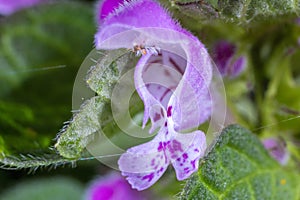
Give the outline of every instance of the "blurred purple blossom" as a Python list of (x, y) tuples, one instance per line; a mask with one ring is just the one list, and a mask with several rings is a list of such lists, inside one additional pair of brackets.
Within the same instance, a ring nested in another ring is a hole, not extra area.
[(9, 15), (19, 10), (35, 5), (40, 3), (46, 0), (0, 0), (0, 15)]
[[(199, 40), (170, 17), (169, 13), (154, 0), (131, 0), (133, 1), (115, 2), (111, 4), (103, 2), (99, 8), (99, 28), (95, 38), (96, 49), (111, 49), (126, 48), (136, 52), (136, 56), (141, 56), (135, 68), (134, 79), (136, 89), (144, 103), (144, 110), (143, 128), (150, 118), (152, 124), (151, 133), (155, 130), (159, 129), (157, 134), (152, 141), (131, 148), (119, 158), (119, 168), (132, 186), (138, 190), (144, 190), (154, 184), (165, 172), (169, 164), (173, 165), (178, 180), (182, 180), (187, 178), (198, 169), (199, 160), (204, 154), (206, 147), (206, 139), (204, 133), (198, 130), (187, 134), (178, 133), (183, 130), (191, 130), (208, 119), (211, 113), (211, 100), (209, 94), (209, 87), (212, 76), (212, 68), (209, 56), (204, 46)], [(100, 13), (105, 10), (105, 14)]]
[(229, 42), (225, 41), (220, 41), (214, 46), (213, 53), (214, 60), (222, 76), (227, 76), (231, 78), (234, 78), (238, 76), (243, 72), (246, 67), (246, 63), (247, 61), (245, 56), (242, 56), (235, 58), (236, 50), (236, 46), (233, 44)]
[(265, 148), (269, 151), (270, 155), (280, 163), (280, 164), (285, 165), (287, 162), (289, 158), (289, 154), (286, 148), (286, 145), (284, 141), (279, 139), (272, 138), (268, 138), (268, 139), (263, 140), (263, 144)]
[(85, 199), (88, 200), (144, 200), (146, 199), (145, 194), (132, 189), (128, 183), (123, 177), (116, 173), (113, 173), (108, 175), (104, 177), (101, 177), (95, 180), (89, 187), (86, 192)]

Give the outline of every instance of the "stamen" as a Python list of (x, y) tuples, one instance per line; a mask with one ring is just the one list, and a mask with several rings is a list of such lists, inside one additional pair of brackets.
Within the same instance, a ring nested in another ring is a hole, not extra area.
[(151, 47), (140, 45), (134, 45), (132, 51), (136, 53), (136, 56), (147, 55), (145, 54), (149, 53), (156, 56), (159, 54), (160, 50), (160, 48), (155, 47)]

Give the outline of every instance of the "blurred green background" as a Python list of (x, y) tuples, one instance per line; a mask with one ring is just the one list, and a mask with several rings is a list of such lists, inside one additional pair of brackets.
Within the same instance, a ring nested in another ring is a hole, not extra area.
[[(55, 3), (38, 5), (27, 9), (21, 10), (10, 16), (0, 17), (0, 134), (0, 152), (6, 155), (12, 155), (20, 157), (20, 154), (42, 155), (55, 143), (54, 139), (65, 121), (69, 120), (72, 115), (72, 93), (74, 81), (78, 70), (83, 60), (93, 48), (93, 36), (96, 30), (96, 24), (94, 20), (94, 1), (65, 1)], [(0, 195), (17, 184), (24, 183), (19, 187), (28, 188), (22, 190), (30, 190), (30, 183), (32, 190), (45, 190), (47, 185), (61, 195), (65, 192), (70, 194), (74, 193), (75, 198), (62, 197), (61, 199), (81, 199), (78, 193), (82, 195), (86, 183), (92, 180), (96, 174), (104, 174), (107, 169), (92, 161), (78, 162), (76, 168), (69, 165), (55, 169), (39, 169), (33, 172), (27, 169), (17, 171), (0, 169)], [(66, 185), (56, 191), (57, 185)], [(68, 177), (72, 180), (66, 180), (59, 177)], [(26, 194), (20, 189), (16, 193)], [(32, 184), (26, 180), (37, 181)], [(10, 191), (13, 195), (17, 191)]]
[[(20, 157), (27, 154), (38, 156), (51, 151), (48, 147), (53, 147), (57, 133), (72, 116), (72, 91), (74, 82), (78, 69), (85, 58), (94, 47), (93, 40), (97, 25), (95, 21), (95, 1), (64, 1), (55, 3), (38, 5), (18, 12), (10, 16), (0, 18), (0, 158), (7, 156), (13, 156)], [(192, 2), (170, 8), (175, 17), (207, 46), (209, 52), (213, 54), (213, 47), (217, 41), (222, 40), (230, 41), (237, 46), (237, 56), (242, 55), (247, 57), (248, 62), (246, 71), (236, 79), (224, 78), (228, 106), (236, 122), (248, 128), (262, 138), (274, 136), (283, 138), (287, 143), (292, 155), (293, 161), (290, 165), (299, 168), (300, 153), (299, 149), (300, 125), (299, 121), (300, 111), (300, 53), (299, 49), (300, 27), (294, 14), (284, 14), (278, 17), (258, 18), (250, 22), (222, 19), (206, 20), (212, 18), (208, 8), (206, 16), (193, 14), (204, 10), (196, 10)], [(72, 188), (58, 188), (57, 194), (63, 190), (83, 193), (85, 186), (96, 176), (105, 174), (110, 170), (96, 161), (78, 161), (75, 168), (68, 164), (53, 170), (47, 167), (36, 170), (8, 170), (0, 169), (0, 200), (3, 192), (15, 193), (12, 189), (16, 184), (25, 183), (20, 186), (29, 191), (33, 188), (32, 184), (40, 185), (40, 190), (44, 190), (43, 184), (55, 187), (58, 183)], [(174, 181), (174, 174), (164, 177), (165, 183), (174, 184), (173, 191), (165, 191), (167, 187), (154, 187), (154, 190), (174, 195), (179, 192), (181, 185)], [(174, 1), (162, 1), (166, 6), (170, 7)], [(69, 177), (71, 180), (58, 177)], [(31, 180), (38, 182), (24, 182)], [(22, 189), (18, 190), (22, 194)]]

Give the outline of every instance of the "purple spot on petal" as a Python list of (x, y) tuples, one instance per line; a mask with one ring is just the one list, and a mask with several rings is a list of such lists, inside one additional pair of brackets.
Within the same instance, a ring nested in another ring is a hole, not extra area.
[(166, 141), (168, 142), (163, 142), (163, 146), (165, 147), (169, 145), (170, 143), (170, 141)]
[(148, 182), (151, 182), (154, 177), (154, 173), (151, 173), (151, 174), (143, 176), (142, 180), (148, 179)]
[(177, 158), (177, 161), (180, 161), (181, 159), (182, 158)]
[(191, 161), (191, 163), (193, 167), (194, 170), (196, 168), (196, 165), (195, 164), (196, 160), (192, 160), (194, 161)]
[(164, 146), (162, 142), (159, 142), (159, 145), (157, 149), (159, 152), (163, 150), (164, 148)]
[(188, 157), (189, 156), (185, 153), (182, 155), (184, 159), (187, 159)]
[(167, 110), (167, 117), (170, 117), (172, 114), (172, 106), (169, 106)]
[(194, 149), (195, 152), (199, 152), (199, 150), (198, 149)]
[(164, 125), (166, 128), (167, 126), (167, 120)]

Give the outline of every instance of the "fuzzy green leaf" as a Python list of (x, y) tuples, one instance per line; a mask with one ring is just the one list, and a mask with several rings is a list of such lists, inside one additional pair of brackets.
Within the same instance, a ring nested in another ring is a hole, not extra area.
[(85, 102), (85, 103), (81, 108), (79, 112), (75, 114), (72, 120), (68, 126), (63, 129), (61, 134), (59, 137), (57, 142), (55, 146), (61, 155), (67, 158), (79, 158), (83, 150), (86, 146), (93, 138), (93, 134), (97, 132), (101, 127), (100, 120), (100, 116), (106, 104), (101, 97), (95, 97)]
[(257, 137), (247, 130), (237, 125), (231, 125), (223, 131), (210, 151), (203, 160), (199, 170), (187, 183), (181, 195), (181, 199), (198, 200), (202, 199), (211, 200), (224, 199), (228, 200), (237, 199), (271, 199), (269, 200), (293, 199), (298, 200), (300, 188), (299, 175), (291, 170), (287, 170), (281, 167), (276, 161), (271, 158), (260, 142)]
[(194, 18), (203, 20), (212, 19), (221, 19), (227, 21), (242, 22), (246, 23), (253, 19), (257, 18), (262, 19), (264, 18), (290, 14), (299, 14), (300, 2), (297, 0), (233, 0), (207, 0), (203, 1), (193, 0), (170, 0), (174, 6), (178, 8), (181, 12)]
[(112, 90), (114, 89), (114, 86), (123, 74), (133, 67), (136, 60), (129, 52), (128, 50), (124, 49), (120, 49), (118, 50), (98, 52), (100, 56), (96, 65), (91, 67), (87, 78), (87, 82), (90, 88), (94, 91), (100, 96), (104, 98), (110, 99)]
[[(74, 159), (80, 158), (81, 154), (86, 147), (93, 139), (95, 133), (104, 128), (104, 126), (110, 123), (113, 123), (112, 114), (110, 108), (110, 104), (111, 94), (114, 86), (123, 74), (135, 65), (132, 63), (136, 61), (129, 51), (124, 49), (118, 49), (120, 50), (104, 51), (98, 52), (99, 57), (95, 66), (92, 66), (88, 74), (87, 82), (90, 88), (97, 93), (97, 96), (87, 100), (74, 116), (69, 125), (65, 127), (59, 137), (55, 146), (59, 152), (64, 157)], [(114, 132), (109, 133), (114, 135)]]

